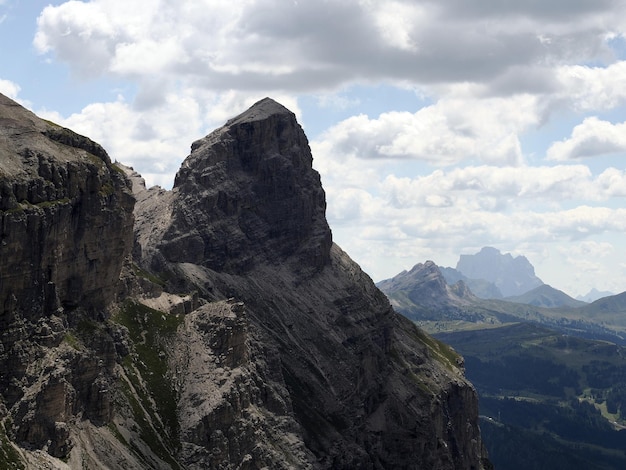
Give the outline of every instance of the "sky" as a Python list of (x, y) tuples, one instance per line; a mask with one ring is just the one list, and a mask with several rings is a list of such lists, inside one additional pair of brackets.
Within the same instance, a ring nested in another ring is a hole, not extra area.
[(101, 142), (113, 159), (132, 166), (151, 184), (171, 188), (176, 171), (194, 142), (268, 95), (294, 112), (308, 137), (327, 197), (327, 215), (335, 240), (377, 282), (427, 260), (454, 268), (461, 254), (475, 254), (485, 245), (528, 258), (542, 281), (575, 297), (593, 288), (618, 294), (626, 289), (626, 2), (615, 0), (107, 0), (76, 1), (0, 0), (0, 91), (38, 114)]

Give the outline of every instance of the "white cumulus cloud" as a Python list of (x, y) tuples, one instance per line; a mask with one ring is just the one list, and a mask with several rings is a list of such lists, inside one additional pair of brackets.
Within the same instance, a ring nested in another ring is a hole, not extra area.
[(0, 79), (0, 93), (1, 93), (14, 100), (16, 100), (21, 89), (19, 85), (9, 80)]
[(600, 156), (610, 154), (614, 154), (626, 151), (626, 123), (613, 124), (607, 121), (601, 120), (596, 117), (588, 117), (581, 124), (576, 126), (573, 130), (570, 138), (552, 144), (547, 153), (548, 158), (552, 160), (563, 161)]
[(333, 152), (335, 156), (354, 156), (365, 159), (415, 159), (439, 166), (453, 165), (466, 160), (477, 160), (494, 164), (509, 165), (521, 165), (523, 160), (518, 134), (537, 122), (536, 102), (532, 96), (522, 95), (508, 100), (497, 98), (476, 99), (468, 98), (441, 99), (436, 104), (424, 107), (416, 112), (387, 112), (373, 119), (365, 115), (354, 116), (339, 123), (327, 131), (322, 138), (328, 147), (326, 152)]

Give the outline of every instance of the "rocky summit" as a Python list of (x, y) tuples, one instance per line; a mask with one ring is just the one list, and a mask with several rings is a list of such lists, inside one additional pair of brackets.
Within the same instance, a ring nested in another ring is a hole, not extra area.
[(325, 197), (305, 135), (292, 112), (267, 97), (193, 145), (170, 190), (146, 188), (140, 174), (111, 160), (99, 144), (39, 118), (3, 96), (0, 100), (0, 357), (0, 468), (117, 469), (327, 469), (473, 469), (490, 468), (479, 434), (477, 394), (464, 377), (462, 357), (396, 313), (368, 276), (335, 244), (325, 218)]

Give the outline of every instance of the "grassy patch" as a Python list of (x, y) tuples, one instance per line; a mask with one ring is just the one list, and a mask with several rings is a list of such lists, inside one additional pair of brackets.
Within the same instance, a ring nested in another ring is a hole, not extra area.
[(108, 427), (111, 432), (118, 441), (119, 441), (127, 447), (129, 447), (128, 443), (124, 437), (120, 432), (115, 424), (116, 423), (110, 422), (108, 425)]
[(111, 169), (116, 172), (125, 176), (126, 174), (124, 170), (116, 163), (112, 163), (111, 165)]
[(51, 120), (43, 119), (45, 122), (52, 126), (59, 128), (63, 127)]
[[(127, 398), (132, 410), (134, 418), (139, 427), (139, 433), (141, 440), (147, 444), (155, 455), (168, 464), (174, 469), (181, 469), (179, 465), (165, 446), (157, 434), (158, 431), (152, 426), (148, 420), (144, 410), (127, 382), (122, 381), (122, 390)], [(131, 443), (131, 449), (139, 455), (145, 458), (137, 446)], [(120, 435), (117, 439), (126, 444), (125, 439)]]
[(459, 370), (458, 362), (460, 361), (461, 357), (454, 349), (443, 342), (431, 336), (417, 327), (415, 326), (412, 337), (427, 346), (433, 355), (433, 357), (452, 371)]
[(35, 206), (44, 209), (58, 206), (67, 204), (70, 202), (69, 198), (63, 198), (61, 199), (49, 201), (43, 201), (39, 203), (35, 204)]
[(82, 337), (87, 337), (93, 335), (101, 329), (101, 325), (96, 322), (92, 320), (87, 318), (82, 318), (79, 322), (76, 328), (76, 332)]
[(4, 211), (0, 211), (0, 213), (8, 215), (13, 214), (21, 213), (24, 212), (24, 209), (21, 204), (17, 204), (16, 206), (10, 209)]
[(110, 196), (115, 193), (115, 189), (114, 187), (111, 183), (107, 182), (103, 184), (102, 185), (99, 192), (99, 193), (102, 197), (106, 197)]
[(3, 422), (0, 426), (0, 468), (8, 470), (17, 469), (23, 470), (26, 468), (17, 450), (12, 446), (5, 429), (5, 425)]
[(166, 283), (164, 279), (152, 274), (136, 265), (133, 264), (133, 270), (134, 274), (140, 277), (148, 280), (154, 284), (164, 287)]
[[(166, 356), (168, 341), (176, 331), (182, 320), (182, 316), (167, 314), (150, 308), (138, 303), (127, 302), (113, 320), (127, 328), (134, 345), (137, 355), (127, 356), (124, 360), (125, 370), (142, 403), (144, 409), (149, 411), (153, 423), (158, 423), (160, 418), (166, 429), (162, 430), (170, 437), (174, 447), (178, 446), (178, 439), (179, 427), (176, 413), (177, 403), (177, 396), (168, 374), (168, 366)], [(152, 402), (156, 404), (157, 410), (153, 410)]]
[(64, 336), (63, 341), (73, 348), (73, 349), (80, 350), (81, 348), (81, 343), (79, 339), (74, 335), (70, 332), (67, 332)]

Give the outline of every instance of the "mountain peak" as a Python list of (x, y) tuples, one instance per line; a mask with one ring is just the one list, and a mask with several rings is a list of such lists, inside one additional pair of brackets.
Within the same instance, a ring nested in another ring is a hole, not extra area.
[(502, 254), (498, 249), (491, 247), (483, 247), (480, 252), (473, 255), (461, 255), (455, 269), (468, 278), (473, 279), (483, 279), (495, 284), (504, 297), (520, 295), (544, 283), (536, 276), (533, 265), (523, 256), (513, 257), (510, 253)]
[(171, 190), (145, 186), (131, 168), (113, 165), (103, 149), (85, 137), (35, 117), (0, 97), (0, 316), (4, 330), (0, 340), (0, 416), (4, 454), (0, 452), (0, 467), (31, 468), (34, 461), (46, 468), (170, 469), (179, 468), (488, 468), (480, 438), (476, 392), (463, 377), (462, 358), (446, 346), (431, 339), (412, 322), (396, 314), (369, 277), (333, 241), (325, 216), (325, 198), (306, 137), (292, 114), (266, 99), (194, 145)]
[[(319, 174), (312, 167), (312, 156), (308, 141), (294, 114), (270, 98), (265, 98), (209, 135), (193, 144), (191, 153), (185, 160), (176, 176), (174, 187), (178, 195), (173, 206), (171, 223), (161, 244), (167, 259), (180, 259), (180, 253), (186, 253), (184, 262), (196, 262), (212, 269), (241, 273), (262, 262), (281, 262), (298, 253), (300, 266), (318, 268), (328, 261), (332, 238), (325, 216), (326, 204)], [(210, 231), (202, 228), (212, 226)]]
[(247, 123), (264, 120), (274, 115), (283, 115), (294, 116), (292, 112), (281, 104), (270, 98), (266, 97), (252, 105), (250, 108), (239, 115), (227, 121), (226, 126), (231, 126), (237, 124)]

